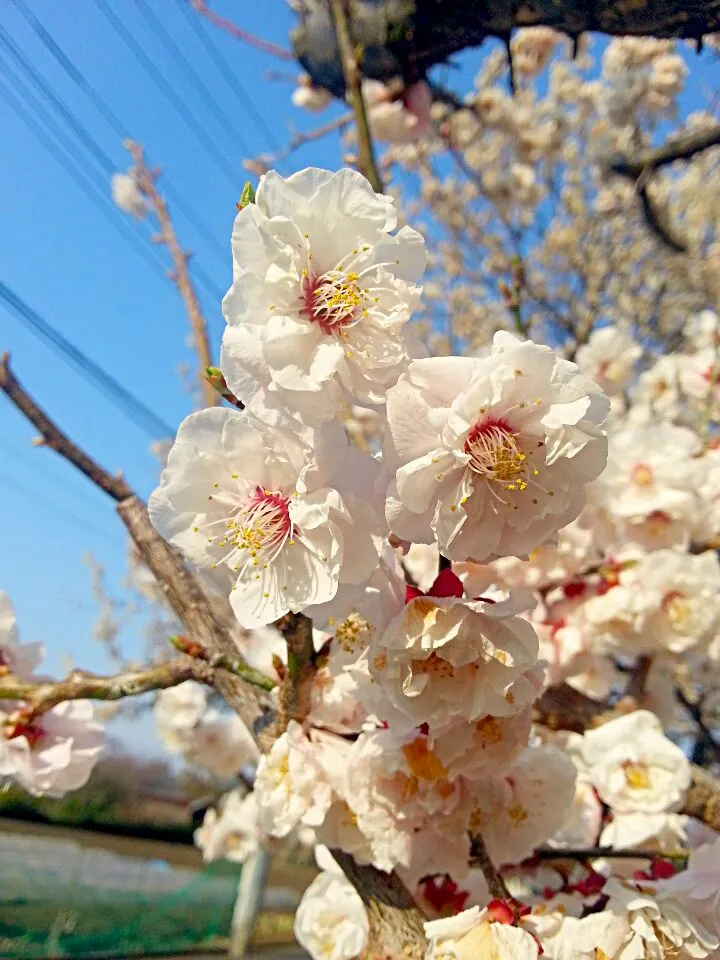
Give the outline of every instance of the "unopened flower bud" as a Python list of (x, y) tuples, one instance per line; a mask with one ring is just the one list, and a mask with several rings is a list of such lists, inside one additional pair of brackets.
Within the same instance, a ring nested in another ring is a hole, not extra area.
[(247, 181), (244, 186), (239, 201), (236, 205), (238, 210), (242, 210), (249, 205), (255, 203), (255, 191), (250, 181)]

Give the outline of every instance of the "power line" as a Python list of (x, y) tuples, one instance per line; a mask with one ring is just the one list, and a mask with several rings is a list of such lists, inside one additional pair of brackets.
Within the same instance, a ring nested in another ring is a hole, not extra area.
[(235, 128), (234, 121), (227, 115), (186, 56), (182, 52), (169, 32), (144, 0), (134, 0), (145, 20), (178, 64), (183, 74), (188, 76), (192, 81), (194, 88), (200, 91), (208, 107), (228, 136), (234, 138), (239, 148), (246, 156), (250, 157), (252, 152)]
[(200, 17), (191, 11), (187, 0), (178, 0), (179, 5), (190, 24), (226, 81), (240, 101), (245, 111), (261, 132), (271, 149), (277, 152), (281, 151), (282, 147), (247, 93), (219, 48), (218, 43), (211, 40), (207, 29), (204, 24), (200, 22)]
[[(164, 264), (155, 246), (147, 240), (143, 243), (137, 231), (131, 228), (109, 200), (108, 193), (109, 180), (116, 167), (111, 158), (76, 118), (64, 103), (57, 97), (44, 79), (34, 68), (4, 30), (0, 26), (0, 44), (10, 55), (24, 75), (29, 77), (60, 114), (79, 140), (84, 144), (102, 169), (103, 174), (90, 165), (89, 174), (97, 180), (93, 188), (99, 192), (99, 198), (91, 196), (92, 202), (99, 207), (112, 224), (159, 274), (166, 281), (167, 275)], [(44, 117), (45, 124), (54, 130), (54, 135), (80, 163), (87, 166), (87, 160), (57, 125), (31, 91), (16, 86), (26, 101), (31, 100), (34, 105), (34, 111)], [(198, 279), (214, 299), (221, 299), (223, 294), (221, 289), (197, 263), (193, 268)], [(21, 118), (42, 140), (43, 136), (33, 125), (32, 119), (20, 106), (10, 103)], [(73, 178), (78, 182), (77, 176), (69, 170), (66, 164), (60, 161)], [(81, 185), (83, 190), (88, 194), (88, 187)], [(12, 95), (5, 94), (8, 100)], [(5, 63), (6, 70), (10, 64)]]
[(212, 139), (188, 109), (185, 104), (155, 65), (136, 42), (132, 35), (104, 0), (95, 1), (113, 28), (129, 48), (205, 148), (208, 154), (236, 188), (238, 184), (238, 171), (220, 154), (216, 150)]
[[(87, 164), (87, 158), (77, 151), (75, 144), (65, 135), (32, 92), (19, 86), (16, 77), (7, 73), (7, 64), (0, 62), (0, 67), (5, 66), (7, 76), (15, 81), (15, 88), (29, 106), (24, 107), (5, 83), (0, 79), (0, 93), (20, 119), (25, 123), (95, 206), (108, 220), (124, 239), (128, 241), (157, 275), (167, 281), (167, 276), (162, 261), (154, 248), (145, 245), (138, 234), (123, 219), (118, 217), (105, 190), (101, 190), (80, 169), (78, 164)], [(55, 137), (75, 159), (70, 159), (37, 121), (38, 117), (44, 120)], [(91, 168), (92, 175), (98, 173)]]
[(8, 309), (29, 329), (52, 349), (76, 367), (79, 373), (105, 395), (113, 405), (153, 438), (172, 436), (175, 431), (142, 402), (46, 321), (9, 287), (0, 280), (0, 298)]
[[(12, 0), (15, 5), (30, 25), (40, 40), (70, 78), (87, 97), (121, 140), (126, 139), (131, 135), (125, 126), (55, 40), (49, 32), (22, 0)], [(164, 175), (163, 180), (165, 191), (172, 201), (196, 229), (217, 252), (224, 256), (227, 252), (225, 246), (220, 242), (193, 207)]]

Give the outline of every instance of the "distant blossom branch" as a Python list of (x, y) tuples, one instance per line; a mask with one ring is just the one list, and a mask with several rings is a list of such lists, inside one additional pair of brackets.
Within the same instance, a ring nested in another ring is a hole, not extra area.
[(295, 58), (289, 51), (273, 43), (256, 36), (240, 27), (231, 20), (216, 13), (209, 8), (205, 0), (190, 0), (192, 6), (197, 12), (215, 26), (224, 31), (236, 39), (263, 52), (285, 61), (294, 62)]

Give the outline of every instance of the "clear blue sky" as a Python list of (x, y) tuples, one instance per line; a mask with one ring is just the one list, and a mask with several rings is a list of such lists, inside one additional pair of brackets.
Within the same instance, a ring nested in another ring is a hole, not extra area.
[[(1, 227), (0, 232), (0, 279), (166, 421), (175, 426), (191, 408), (176, 368), (195, 359), (185, 346), (188, 323), (175, 288), (156, 273), (91, 202), (42, 143), (0, 97), (0, 111), (5, 147), (0, 156)], [(224, 79), (179, 7), (187, 0), (144, 0), (184, 52), (247, 148), (217, 121), (203, 94), (180, 68), (142, 15), (142, 0), (105, 0), (179, 96), (236, 175), (231, 180), (218, 167), (108, 21), (96, 0), (24, 0), (95, 90), (199, 214), (226, 252), (218, 252), (171, 203), (178, 231), (216, 287), (225, 290), (231, 277), (229, 237), (237, 199), (246, 176), (240, 159), (269, 150), (272, 146)], [(23, 638), (47, 643), (49, 672), (66, 670), (66, 657), (87, 668), (103, 672), (108, 665), (101, 648), (90, 637), (97, 610), (89, 594), (89, 576), (82, 559), (88, 550), (107, 568), (111, 584), (119, 585), (125, 569), (124, 531), (108, 499), (51, 452), (31, 447), (31, 429), (6, 401), (0, 400), (0, 586), (14, 601)], [(147, 436), (0, 306), (0, 348), (11, 351), (16, 373), (72, 437), (109, 469), (123, 468), (131, 485), (147, 496), (158, 474)], [(318, 118), (291, 107), (289, 83), (265, 79), (269, 69), (294, 76), (297, 66), (272, 59), (208, 26), (207, 33), (261, 113), (276, 141), (286, 143), (290, 129), (308, 129), (338, 113), (337, 105)], [(47, 50), (10, 0), (0, 9), (0, 26), (121, 171), (129, 164), (120, 139)], [(249, 30), (285, 46), (293, 18), (284, 0), (216, 0), (213, 8), (234, 18)], [(298, 150), (281, 168), (284, 173), (311, 164), (337, 167), (339, 157), (336, 137)], [(223, 326), (218, 300), (202, 294), (215, 346)], [(17, 70), (0, 44), (0, 82), (17, 90)], [(144, 237), (148, 231), (112, 207), (112, 217)], [(468, 70), (448, 71), (447, 80), (462, 91)], [(123, 640), (131, 651), (138, 649), (138, 638), (127, 630)], [(481, 55), (473, 51), (462, 63), (477, 63)], [(154, 749), (153, 738), (142, 736), (145, 750)], [(39, 96), (29, 80), (20, 82)], [(108, 177), (102, 186), (109, 197)]]

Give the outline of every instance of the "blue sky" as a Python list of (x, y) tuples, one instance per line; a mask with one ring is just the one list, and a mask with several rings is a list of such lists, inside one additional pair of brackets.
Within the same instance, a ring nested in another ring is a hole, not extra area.
[[(5, 147), (0, 156), (2, 227), (0, 231), (0, 279), (168, 423), (176, 425), (191, 408), (177, 371), (179, 364), (194, 362), (185, 344), (188, 326), (176, 289), (154, 271), (81, 190), (1, 97), (0, 111)], [(23, 638), (47, 643), (49, 672), (64, 671), (68, 659), (97, 672), (107, 669), (105, 654), (90, 636), (96, 613), (82, 556), (90, 550), (107, 568), (111, 584), (120, 582), (125, 568), (124, 533), (108, 499), (54, 454), (31, 446), (32, 432), (8, 402), (0, 401), (0, 517), (2, 521), (0, 584), (15, 604)], [(142, 0), (105, 0), (186, 106), (236, 177), (225, 175), (109, 23), (97, 0), (24, 0), (107, 105), (201, 217), (217, 241), (211, 245), (179, 211), (174, 218), (182, 240), (217, 288), (224, 290), (231, 279), (229, 237), (237, 199), (244, 181), (238, 137), (221, 125), (192, 79), (184, 75), (142, 15)], [(152, 490), (157, 472), (149, 438), (0, 306), (0, 348), (10, 350), (17, 375), (68, 432), (109, 470), (123, 469), (130, 483), (144, 496)], [(289, 83), (265, 79), (269, 69), (294, 76), (296, 65), (275, 60), (209, 27), (207, 32), (260, 112), (276, 141), (287, 142), (290, 128), (307, 129), (334, 116), (339, 106), (317, 117), (291, 107)], [(117, 135), (49, 53), (10, 0), (0, 10), (0, 26), (121, 171), (129, 160)], [(178, 0), (143, 0), (161, 20), (210, 91), (217, 106), (235, 122), (235, 132), (254, 156), (271, 146), (226, 82), (191, 28)], [(284, 0), (217, 2), (213, 9), (235, 17), (247, 29), (286, 47), (292, 16)], [(304, 147), (280, 167), (283, 173), (312, 164), (337, 167), (339, 157), (336, 137)], [(202, 297), (215, 347), (224, 327), (218, 300), (204, 293)], [(0, 82), (15, 89), (17, 75), (0, 46)], [(448, 72), (449, 81), (461, 89), (469, 71)], [(123, 638), (130, 651), (138, 650), (138, 638), (129, 630)], [(142, 736), (143, 749), (155, 750), (154, 738)], [(140, 237), (148, 228), (124, 219)], [(479, 62), (475, 51), (461, 59), (464, 64)], [(120, 223), (124, 215), (112, 208), (111, 218)], [(109, 197), (109, 178), (101, 186)]]

